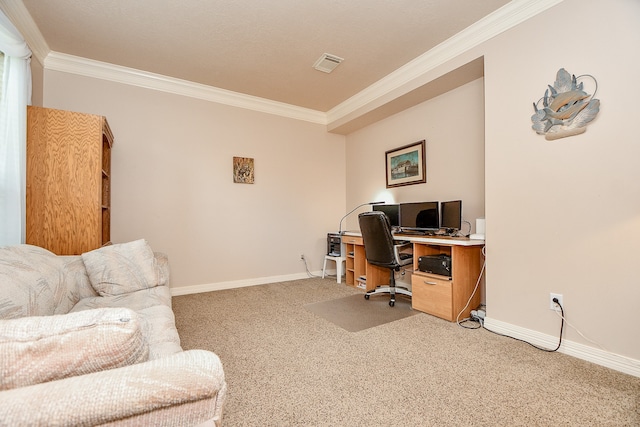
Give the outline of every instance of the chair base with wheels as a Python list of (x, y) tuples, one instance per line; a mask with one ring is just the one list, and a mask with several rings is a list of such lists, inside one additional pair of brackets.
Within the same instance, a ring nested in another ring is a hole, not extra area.
[(397, 294), (405, 295), (411, 297), (413, 293), (407, 288), (403, 287), (395, 286), (395, 276), (394, 271), (391, 271), (391, 277), (390, 282), (388, 286), (379, 286), (372, 290), (366, 292), (364, 296), (367, 301), (372, 295), (383, 294), (389, 294), (390, 296), (389, 304), (392, 308), (395, 305), (396, 295)]
[(369, 299), (371, 295), (384, 294), (390, 294), (389, 306), (394, 307), (397, 294), (405, 295), (411, 298), (412, 292), (404, 287), (397, 287), (395, 281), (395, 272), (400, 271), (401, 267), (413, 263), (413, 254), (401, 253), (402, 249), (412, 245), (409, 243), (399, 244), (395, 244), (391, 231), (391, 228), (388, 217), (381, 211), (373, 211), (359, 214), (359, 223), (364, 242), (366, 259), (369, 264), (388, 269), (390, 275), (389, 284), (379, 286), (365, 293), (365, 299)]
[(343, 272), (343, 264), (346, 263), (346, 258), (339, 256), (326, 255), (324, 259), (323, 269), (322, 274), (322, 278), (325, 278), (325, 273), (326, 269), (327, 261), (334, 261), (336, 265), (337, 283), (341, 283)]

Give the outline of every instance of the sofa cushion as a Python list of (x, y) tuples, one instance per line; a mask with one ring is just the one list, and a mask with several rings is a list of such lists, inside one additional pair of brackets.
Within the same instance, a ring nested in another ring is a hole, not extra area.
[(29, 316), (37, 316), (67, 313), (80, 299), (70, 291), (69, 287), (73, 287), (73, 280), (66, 278), (61, 258), (46, 249), (31, 245), (16, 245), (14, 246), (0, 247), (0, 319), (8, 319)]
[(84, 298), (99, 296), (98, 294), (92, 286), (88, 276), (81, 255), (74, 255), (72, 256), (59, 256), (60, 259), (63, 265), (65, 280), (75, 303)]
[(175, 317), (172, 309), (167, 306), (158, 305), (142, 309), (138, 311), (142, 322), (142, 327), (149, 344), (149, 360), (153, 360), (183, 351), (180, 345), (180, 338), (175, 325)]
[(170, 288), (163, 286), (158, 286), (153, 288), (145, 289), (125, 294), (112, 296), (98, 296), (82, 299), (72, 308), (72, 312), (90, 309), (110, 307), (114, 308), (119, 307), (128, 308), (138, 312), (142, 309), (158, 305), (164, 305), (171, 308), (171, 293)]
[(149, 344), (149, 359), (151, 360), (182, 351), (180, 340), (175, 324), (175, 318), (171, 306), (171, 296), (170, 289), (165, 286), (158, 286), (153, 288), (138, 291), (126, 294), (107, 297), (98, 297), (86, 298), (80, 301), (73, 307), (72, 312), (83, 310), (94, 309), (100, 307), (126, 307), (135, 311), (140, 317), (142, 330)]
[(82, 258), (91, 283), (95, 290), (102, 296), (114, 296), (149, 288), (157, 286), (161, 282), (153, 251), (144, 238), (131, 242), (107, 246), (82, 254)]
[(128, 308), (101, 308), (62, 315), (27, 317), (18, 319), (0, 320), (0, 371), (3, 375), (0, 379), (0, 391), (124, 366), (148, 360), (148, 344), (144, 337), (139, 316)]

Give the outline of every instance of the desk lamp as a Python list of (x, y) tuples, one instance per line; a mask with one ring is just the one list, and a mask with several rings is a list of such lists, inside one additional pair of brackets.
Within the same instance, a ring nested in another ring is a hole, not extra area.
[(378, 205), (386, 203), (383, 201), (378, 201), (376, 202), (369, 202), (363, 203), (357, 206), (345, 215), (344, 215), (340, 221), (339, 230), (338, 234), (341, 236), (343, 234), (342, 229), (342, 223), (345, 218), (359, 208), (368, 205)]

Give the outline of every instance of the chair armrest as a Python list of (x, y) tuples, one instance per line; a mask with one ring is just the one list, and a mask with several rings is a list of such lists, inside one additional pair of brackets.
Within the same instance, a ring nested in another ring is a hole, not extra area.
[[(191, 350), (143, 363), (0, 392), (0, 424), (15, 426), (66, 425), (85, 426), (120, 422), (131, 423), (135, 417), (147, 415), (153, 411), (162, 411), (163, 425), (195, 425), (211, 419), (220, 418), (226, 387), (222, 365), (217, 355), (206, 350)], [(176, 419), (171, 419), (172, 414), (169, 408), (209, 399), (212, 403), (203, 411), (175, 411)]]
[(394, 253), (396, 261), (400, 266), (403, 266), (409, 264), (413, 262), (413, 256), (411, 253), (411, 257), (408, 257), (404, 259), (401, 258), (400, 254), (402, 250), (413, 247), (412, 243), (408, 242), (402, 242), (402, 243), (394, 245)]
[(396, 241), (398, 242), (394, 243), (394, 248), (399, 251), (400, 250), (408, 248), (412, 248), (413, 244), (411, 242), (405, 241)]

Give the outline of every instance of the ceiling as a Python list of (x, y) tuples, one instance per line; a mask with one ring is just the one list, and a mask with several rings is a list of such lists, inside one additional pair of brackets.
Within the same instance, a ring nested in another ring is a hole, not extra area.
[[(323, 112), (327, 112), (441, 43), (510, 2), (505, 0), (173, 0), (21, 0), (51, 51), (121, 66)], [(329, 75), (311, 67), (324, 52), (344, 58), (343, 62)]]

